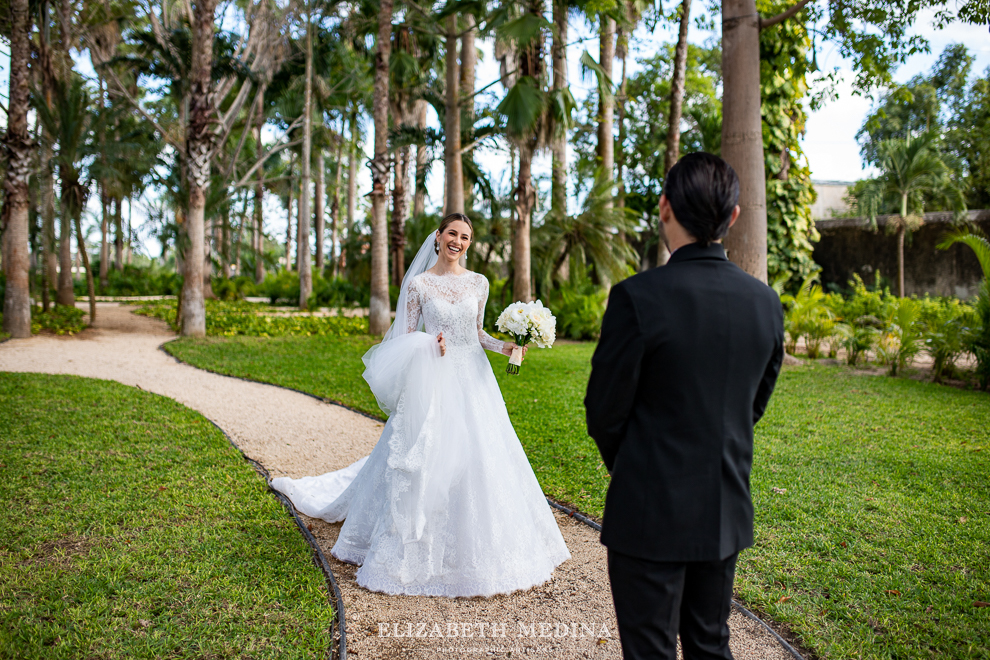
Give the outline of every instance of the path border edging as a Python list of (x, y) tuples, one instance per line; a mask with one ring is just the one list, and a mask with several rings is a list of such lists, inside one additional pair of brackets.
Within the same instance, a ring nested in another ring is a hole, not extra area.
[[(740, 613), (758, 623), (776, 639), (786, 651), (792, 655), (795, 660), (806, 660), (803, 656), (765, 621), (733, 598), (732, 605), (741, 612)], [(575, 509), (571, 509), (547, 497), (547, 500), (550, 506), (585, 524), (585, 525), (601, 533), (602, 529), (601, 524), (582, 514)]]
[(346, 631), (343, 598), (330, 566), (317, 541), (301, 518), (289, 499), (271, 486), (271, 478), (267, 469), (259, 462), (249, 457), (221, 426), (210, 418), (203, 415), (229, 442), (265, 481), (269, 491), (274, 494), (288, 511), (301, 531), (325, 577), (330, 597), (334, 604), (330, 630), (331, 640), (327, 655), (331, 660), (346, 660)]
[[(224, 377), (276, 387), (298, 393), (328, 404), (339, 406), (350, 411), (381, 423), (385, 423), (382, 419), (329, 398), (321, 397), (312, 393), (286, 386), (249, 378), (227, 374), (194, 365), (179, 358), (166, 349), (165, 345), (179, 339), (177, 337), (161, 343), (157, 348), (179, 363), (189, 367)], [(796, 660), (808, 660), (765, 621), (733, 598), (732, 605), (748, 618), (756, 622), (772, 635), (781, 646)], [(602, 530), (601, 525), (589, 517), (575, 509), (571, 509), (546, 497), (549, 505), (599, 532)], [(307, 539), (313, 545), (321, 560), (326, 561), (322, 553), (309, 531), (301, 521), (290, 502), (286, 499), (283, 503), (289, 508)], [(342, 598), (339, 605), (341, 620), (341, 638), (343, 641), (344, 615)], [(325, 570), (335, 590), (340, 593), (327, 564)], [(269, 488), (283, 500), (284, 495), (272, 489), (269, 483)], [(345, 654), (340, 656), (340, 660), (346, 660), (346, 648), (342, 647)], [(244, 455), (245, 459), (252, 463), (256, 462)], [(235, 447), (240, 448), (231, 440)]]

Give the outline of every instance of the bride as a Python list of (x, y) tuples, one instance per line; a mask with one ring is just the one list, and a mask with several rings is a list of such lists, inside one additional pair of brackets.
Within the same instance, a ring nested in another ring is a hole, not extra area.
[(345, 521), (331, 553), (340, 560), (359, 565), (357, 583), (368, 590), (396, 594), (460, 597), (487, 596), (529, 588), (549, 580), (554, 568), (571, 557), (512, 426), (485, 349), (509, 355), (516, 344), (498, 341), (481, 329), (489, 285), (486, 278), (459, 265), (473, 238), (473, 227), (465, 214), (445, 216), (436, 234), (427, 238), (403, 279), (394, 322), (382, 342), (364, 355), (365, 377), (389, 421), (371, 454), (344, 469), (318, 477), (272, 479), (272, 486), (289, 497), (300, 512), (330, 522)]

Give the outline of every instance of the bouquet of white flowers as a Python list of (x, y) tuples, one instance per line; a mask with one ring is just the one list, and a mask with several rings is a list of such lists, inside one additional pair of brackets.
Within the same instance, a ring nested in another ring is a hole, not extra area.
[[(555, 338), (556, 320), (548, 308), (544, 307), (540, 300), (530, 303), (516, 302), (508, 306), (500, 315), (495, 325), (499, 331), (513, 335), (517, 344), (523, 346), (530, 342), (541, 348), (551, 348)], [(518, 348), (513, 350), (506, 371), (510, 374), (518, 374), (522, 359), (522, 350)]]

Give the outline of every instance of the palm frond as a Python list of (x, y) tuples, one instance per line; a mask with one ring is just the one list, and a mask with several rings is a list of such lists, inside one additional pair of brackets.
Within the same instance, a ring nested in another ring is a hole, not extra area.
[(987, 238), (968, 229), (961, 229), (946, 233), (937, 246), (941, 250), (946, 250), (956, 243), (962, 243), (970, 247), (975, 254), (981, 266), (985, 278), (990, 282), (990, 242)]

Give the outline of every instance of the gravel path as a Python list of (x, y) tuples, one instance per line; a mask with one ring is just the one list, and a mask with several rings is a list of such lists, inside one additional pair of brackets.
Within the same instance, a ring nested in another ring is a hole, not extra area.
[[(0, 370), (68, 374), (113, 380), (172, 398), (204, 414), (222, 428), (248, 456), (265, 466), (272, 476), (302, 477), (342, 468), (370, 452), (381, 431), (383, 424), (338, 406), (284, 389), (212, 374), (177, 362), (157, 347), (175, 336), (159, 321), (130, 314), (130, 308), (114, 303), (99, 303), (97, 326), (74, 337), (39, 336), (0, 343)], [(341, 526), (313, 519), (308, 521), (331, 566), (344, 598), (348, 653), (358, 658), (431, 658), (500, 657), (526, 655), (560, 658), (621, 658), (621, 653), (606, 571), (606, 555), (594, 530), (557, 512), (557, 520), (573, 558), (557, 569), (552, 580), (532, 590), (488, 598), (458, 599), (392, 596), (369, 592), (357, 586), (354, 567), (335, 560), (329, 553)], [(792, 657), (761, 626), (734, 611), (730, 620), (733, 653), (740, 660), (787, 660)]]

